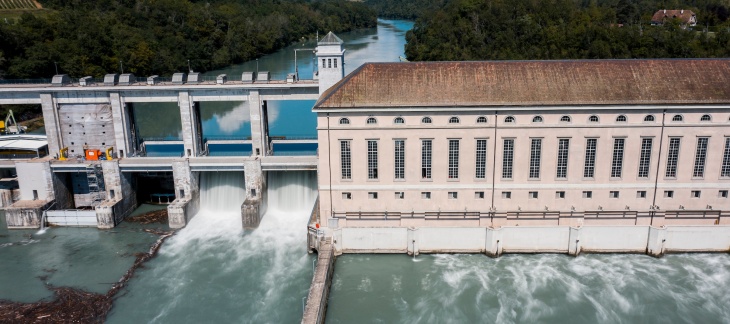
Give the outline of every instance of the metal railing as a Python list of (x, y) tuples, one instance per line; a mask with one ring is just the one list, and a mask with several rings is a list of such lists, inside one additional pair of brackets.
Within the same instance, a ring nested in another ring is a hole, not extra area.
[(5, 84), (48, 84), (50, 85), (52, 80), (50, 79), (0, 79), (0, 85)]

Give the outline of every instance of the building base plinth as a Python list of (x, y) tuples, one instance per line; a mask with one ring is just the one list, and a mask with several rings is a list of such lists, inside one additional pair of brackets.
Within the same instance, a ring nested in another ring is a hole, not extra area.
[(33, 200), (21, 200), (6, 208), (5, 213), (7, 228), (10, 229), (36, 229), (41, 227), (41, 224), (44, 210), (48, 209), (53, 203), (53, 201)]

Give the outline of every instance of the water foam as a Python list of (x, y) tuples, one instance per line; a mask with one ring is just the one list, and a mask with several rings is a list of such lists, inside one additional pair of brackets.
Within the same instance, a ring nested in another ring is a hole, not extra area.
[[(302, 297), (306, 296), (314, 258), (306, 253), (306, 224), (316, 197), (316, 180), (314, 172), (270, 172), (267, 181), (267, 210), (258, 229), (251, 231), (243, 231), (240, 210), (245, 194), (243, 174), (235, 172), (201, 173), (200, 212), (162, 248), (158, 257), (149, 264), (149, 273), (142, 272), (139, 280), (129, 292), (130, 298), (122, 298), (115, 307), (133, 309), (141, 321), (168, 322), (287, 322), (300, 319)], [(111, 320), (130, 321), (129, 314), (121, 315), (121, 309), (118, 317)], [(208, 312), (200, 312), (202, 306)], [(149, 304), (140, 308), (140, 303)]]

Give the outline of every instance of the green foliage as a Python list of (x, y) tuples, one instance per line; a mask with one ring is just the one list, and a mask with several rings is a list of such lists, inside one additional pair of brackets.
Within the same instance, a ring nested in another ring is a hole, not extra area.
[(377, 12), (378, 17), (397, 19), (403, 19), (414, 20), (422, 15), (427, 11), (439, 9), (445, 4), (447, 0), (365, 0), (364, 3)]
[[(657, 0), (634, 1), (630, 0), (597, 0), (580, 2), (573, 0), (520, 0), (516, 1), (500, 0), (452, 0), (442, 8), (425, 13), (407, 35), (406, 56), (411, 61), (461, 60), (581, 59), (604, 58), (668, 58), (723, 57), (730, 56), (728, 10), (723, 0), (696, 0), (692, 2), (704, 9), (677, 2), (672, 8), (693, 10), (698, 15), (699, 23), (695, 30), (683, 28), (678, 20), (669, 21), (662, 26), (650, 26), (650, 19), (654, 12), (665, 5)], [(705, 24), (701, 17), (712, 20), (716, 25)], [(709, 33), (702, 30), (709, 25)]]
[(49, 0), (42, 3), (53, 10), (50, 14), (40, 17), (24, 13), (15, 24), (0, 24), (0, 48), (7, 61), (7, 78), (30, 78), (49, 77), (55, 73), (54, 62), (58, 64), (59, 72), (78, 77), (89, 75), (99, 77), (119, 70), (121, 60), (125, 71), (140, 76), (156, 74), (165, 75), (187, 70), (188, 59), (194, 70), (203, 72), (246, 61), (277, 50), (317, 31), (342, 31), (376, 26), (375, 13), (360, 3), (334, 0), (315, 1), (295, 0), (288, 1), (272, 0), (243, 1), (228, 0), (206, 1), (180, 0)]

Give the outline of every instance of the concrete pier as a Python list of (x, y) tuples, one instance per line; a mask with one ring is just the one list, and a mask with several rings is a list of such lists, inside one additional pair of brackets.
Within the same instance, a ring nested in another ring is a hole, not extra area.
[(32, 161), (15, 162), (15, 168), (18, 175), (18, 182), (20, 199), (9, 207), (6, 208), (6, 219), (8, 228), (40, 228), (42, 215), (43, 211), (50, 208), (57, 209), (71, 208), (73, 201), (73, 196), (67, 184), (51, 171), (50, 164), (47, 160), (32, 160)]
[(242, 225), (244, 229), (254, 229), (258, 227), (264, 214), (266, 212), (264, 203), (266, 186), (265, 175), (262, 170), (260, 158), (244, 162), (245, 176), (246, 199), (241, 207)]
[(95, 207), (97, 218), (97, 227), (101, 229), (108, 229), (116, 226), (137, 207), (137, 201), (132, 182), (132, 173), (123, 173), (120, 171), (119, 162), (115, 160), (113, 161), (105, 161), (101, 162), (106, 192), (106, 199), (100, 203), (100, 205)]
[(173, 162), (173, 177), (175, 188), (175, 194), (176, 198), (167, 208), (168, 212), (169, 226), (172, 228), (181, 228), (185, 226), (199, 210), (199, 172), (195, 172), (191, 171), (189, 160), (185, 160)]
[(324, 323), (331, 284), (334, 271), (334, 260), (335, 262), (334, 250), (329, 242), (322, 242), (318, 254), (317, 264), (309, 291), (302, 321), (301, 324), (317, 324)]

